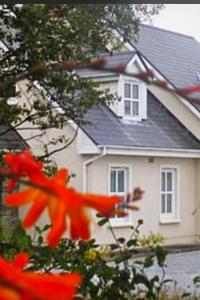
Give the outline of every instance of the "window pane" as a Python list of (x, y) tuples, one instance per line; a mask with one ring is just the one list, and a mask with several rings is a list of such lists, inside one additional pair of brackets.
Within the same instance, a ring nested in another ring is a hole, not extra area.
[(139, 89), (138, 85), (132, 85), (132, 98), (137, 99), (139, 98)]
[(161, 175), (161, 190), (164, 191), (165, 191), (165, 172), (162, 172)]
[(124, 88), (124, 94), (125, 98), (131, 98), (131, 85), (127, 83), (125, 83)]
[(140, 115), (139, 114), (139, 103), (136, 101), (132, 101), (132, 114), (136, 116)]
[[(165, 214), (167, 218), (173, 218), (176, 216), (177, 212), (177, 186), (176, 182), (177, 178), (177, 170), (174, 168), (164, 168), (161, 173), (161, 212)], [(162, 207), (166, 206), (165, 207), (165, 208)]]
[(110, 192), (116, 192), (116, 171), (115, 170), (111, 170), (110, 186)]
[(118, 218), (125, 217), (127, 213), (127, 209), (124, 207), (125, 201), (125, 196), (120, 196), (120, 202), (117, 206), (116, 204), (115, 207), (116, 209), (120, 209), (120, 216), (116, 214), (117, 215), (112, 216), (115, 218)]
[[(125, 203), (126, 197), (128, 190), (129, 183), (128, 182), (129, 179), (128, 168), (124, 167), (125, 168), (118, 166), (120, 167), (113, 167), (111, 168), (110, 177), (110, 193), (117, 195), (121, 198), (121, 203), (117, 205), (115, 205), (115, 208), (121, 208), (123, 213), (125, 213), (127, 209), (123, 207), (123, 205), (121, 204)], [(113, 218), (118, 219), (126, 217), (127, 214), (123, 214), (117, 215), (117, 212), (116, 215), (113, 216)]]
[(167, 194), (167, 213), (171, 213), (172, 211), (172, 194)]
[(161, 197), (161, 212), (164, 213), (165, 213), (165, 194), (162, 194)]
[(172, 173), (171, 172), (167, 172), (167, 191), (172, 191)]
[(119, 170), (118, 173), (118, 192), (124, 192), (125, 191), (124, 184), (124, 180), (125, 178), (124, 177), (125, 173), (124, 175), (124, 170)]
[(131, 113), (131, 102), (126, 100), (125, 101), (124, 103), (125, 107), (124, 106), (125, 113), (126, 115), (130, 115)]

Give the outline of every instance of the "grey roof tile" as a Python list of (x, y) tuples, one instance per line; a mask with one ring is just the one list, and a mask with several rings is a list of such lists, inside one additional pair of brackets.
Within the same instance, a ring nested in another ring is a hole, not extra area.
[(17, 132), (17, 131), (13, 129), (13, 128), (6, 125), (0, 125), (0, 149), (15, 150), (22, 150), (28, 147), (28, 146), (24, 140), (22, 138)]
[[(174, 149), (193, 149), (200, 150), (200, 143), (150, 92), (148, 92), (147, 115), (147, 119), (140, 122), (130, 123), (125, 123), (121, 120), (107, 107), (94, 107), (86, 114), (86, 118), (91, 122), (83, 128), (88, 135), (99, 145), (131, 146), (136, 147), (169, 148)], [(200, 84), (197, 74), (200, 70), (200, 44), (192, 37), (162, 29), (145, 25), (140, 25), (139, 38), (137, 44), (133, 43), (136, 48), (156, 68), (175, 86), (179, 88)], [(121, 63), (127, 64), (136, 52), (124, 52), (108, 57), (108, 67), (114, 67)], [(97, 71), (93, 71), (87, 70), (87, 75), (93, 75), (92, 72), (94, 72), (98, 75)], [(193, 104), (200, 110), (200, 104)], [(86, 74), (84, 69), (82, 74)], [(199, 93), (194, 96), (200, 96)]]
[(197, 74), (200, 70), (200, 43), (190, 36), (185, 35), (147, 25), (141, 25), (139, 32), (139, 38), (137, 43), (132, 42), (135, 47), (166, 77), (177, 87), (183, 87), (191, 85), (195, 85), (200, 84)]
[[(200, 80), (198, 78), (197, 73), (200, 72), (200, 43), (192, 37), (182, 34), (151, 26), (147, 25), (141, 25), (139, 32), (139, 38), (136, 44), (133, 40), (132, 43), (140, 53), (160, 71), (175, 87), (179, 88), (191, 86), (200, 84)], [(190, 97), (200, 98), (200, 93), (193, 93)], [(191, 103), (200, 111), (200, 101), (199, 104)]]
[[(198, 79), (197, 72), (200, 72), (200, 43), (190, 36), (147, 25), (140, 25), (139, 36), (138, 42), (132, 41), (133, 46), (164, 76), (175, 86), (179, 88), (200, 84), (200, 80)], [(108, 60), (107, 67), (114, 67), (120, 64), (127, 64), (134, 55), (135, 51), (131, 52), (124, 52), (111, 56), (107, 56)], [(90, 76), (97, 76), (106, 72), (100, 71), (95, 71), (87, 69), (83, 69), (79, 71), (79, 75)], [(192, 104), (200, 111), (200, 103)], [(200, 99), (200, 93), (194, 93), (193, 96)]]
[(126, 123), (118, 118), (108, 107), (102, 106), (95, 106), (87, 112), (85, 118), (90, 122), (84, 126), (83, 129), (98, 145), (109, 145), (122, 146), (143, 147), (164, 148), (179, 149), (193, 149), (200, 150), (200, 143), (156, 98), (148, 91), (148, 101), (147, 105), (148, 109), (147, 112), (148, 118), (140, 122)]
[[(106, 58), (106, 62), (105, 69), (108, 68), (113, 68), (120, 64), (127, 65), (131, 58), (134, 56), (135, 52), (136, 51), (131, 51), (133, 52), (128, 52), (116, 53), (112, 55), (108, 55), (108, 53), (103, 53), (98, 57), (104, 57)], [(83, 69), (77, 70), (77, 73), (81, 76), (98, 76), (102, 74), (105, 74), (105, 71), (93, 70), (85, 68)], [(113, 74), (115, 73), (113, 73), (106, 71), (106, 75)], [(116, 73), (115, 74), (116, 76)]]

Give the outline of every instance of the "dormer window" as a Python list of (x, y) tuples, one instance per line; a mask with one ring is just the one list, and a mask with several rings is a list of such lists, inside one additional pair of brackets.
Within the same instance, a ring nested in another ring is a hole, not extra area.
[(111, 103), (110, 107), (118, 117), (120, 117), (122, 121), (141, 121), (147, 119), (147, 88), (146, 83), (142, 81), (132, 77), (123, 75), (120, 75), (116, 85), (113, 81), (111, 84), (111, 90), (112, 92), (117, 89), (117, 93), (121, 100)]
[(118, 116), (122, 118), (122, 120), (129, 121), (139, 121), (143, 120), (147, 118), (147, 90), (146, 83), (133, 77), (122, 75), (119, 76), (118, 87), (118, 94), (121, 99), (116, 107), (113, 106), (113, 109)]
[(132, 82), (125, 81), (124, 86), (124, 115), (127, 116), (131, 116), (135, 117), (136, 115), (138, 118), (139, 114), (139, 85)]

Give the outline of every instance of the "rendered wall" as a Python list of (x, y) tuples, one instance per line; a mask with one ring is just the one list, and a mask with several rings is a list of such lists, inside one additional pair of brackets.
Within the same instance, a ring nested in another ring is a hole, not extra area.
[[(87, 192), (108, 194), (108, 172), (109, 164), (115, 163), (126, 164), (130, 164), (132, 171), (132, 186), (139, 186), (146, 191), (144, 199), (139, 204), (141, 208), (139, 212), (134, 212), (132, 215), (133, 224), (136, 224), (136, 220), (141, 218), (144, 219), (144, 224), (141, 228), (141, 234), (146, 234), (150, 231), (162, 233), (166, 238), (166, 243), (181, 243), (198, 241), (198, 235), (200, 232), (200, 209), (194, 216), (192, 213), (195, 209), (200, 201), (200, 161), (193, 159), (159, 158), (155, 158), (153, 163), (149, 162), (148, 157), (120, 156), (111, 156), (111, 155), (100, 159), (88, 166), (87, 175)], [(180, 169), (180, 196), (180, 216), (181, 222), (177, 224), (159, 224), (159, 178), (161, 165), (178, 165)], [(52, 156), (60, 167), (67, 167), (71, 172), (76, 174), (76, 177), (72, 178), (70, 184), (74, 186), (81, 191), (83, 187), (83, 162), (94, 156), (82, 155), (78, 155), (77, 150), (76, 141), (66, 149), (56, 153)], [(194, 134), (200, 138), (199, 131), (199, 119), (194, 115), (176, 99), (164, 92), (159, 90), (153, 90), (156, 96), (162, 98), (162, 102), (175, 114), (177, 114), (179, 118)], [(56, 137), (64, 133), (68, 137), (73, 137), (74, 131), (70, 125), (62, 130), (58, 129), (52, 129), (48, 131), (46, 136), (28, 141), (35, 154), (40, 154), (43, 142), (49, 138)], [(93, 232), (97, 238), (97, 241), (104, 244), (112, 242), (112, 236), (109, 229), (105, 227), (101, 230), (94, 224)], [(130, 233), (130, 227), (121, 227), (115, 229), (117, 236), (128, 236)], [(30, 138), (31, 136), (40, 133), (36, 130), (20, 130), (19, 133), (25, 138)], [(26, 211), (25, 207), (19, 210), (22, 218)], [(41, 220), (41, 224), (47, 223), (47, 220), (44, 216)], [(22, 94), (22, 100), (26, 101), (27, 94)], [(112, 83), (112, 92), (116, 87), (116, 83)], [(29, 126), (27, 122), (24, 127)]]
[[(198, 230), (195, 225), (196, 223), (195, 218), (197, 217), (192, 214), (195, 208), (197, 199), (196, 190), (196, 183), (197, 161), (193, 159), (179, 159), (173, 158), (169, 159), (165, 158), (154, 158), (154, 162), (149, 162), (148, 157), (143, 158), (141, 157), (109, 156), (101, 159), (90, 165), (88, 174), (89, 188), (89, 192), (103, 193), (108, 194), (108, 170), (110, 164), (130, 164), (132, 171), (132, 186), (135, 187), (139, 185), (145, 192), (144, 199), (138, 202), (141, 211), (132, 213), (132, 218), (133, 224), (136, 224), (136, 220), (141, 218), (144, 220), (144, 224), (141, 228), (141, 235), (147, 234), (151, 231), (164, 235), (166, 239), (166, 243), (170, 244), (192, 242), (195, 240), (195, 235), (198, 234)], [(160, 171), (160, 165), (179, 166), (179, 183), (180, 219), (180, 223), (174, 224), (159, 224), (159, 199)], [(102, 243), (109, 243), (112, 239), (109, 229), (104, 226), (103, 230), (99, 231), (95, 225), (94, 232), (98, 236), (98, 241)], [(115, 228), (115, 231), (118, 236), (124, 236), (128, 237), (130, 234), (130, 230), (128, 226), (123, 228)]]

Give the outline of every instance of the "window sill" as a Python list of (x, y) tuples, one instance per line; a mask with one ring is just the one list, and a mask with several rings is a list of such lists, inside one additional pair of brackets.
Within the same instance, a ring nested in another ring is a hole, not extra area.
[(137, 123), (142, 121), (142, 118), (140, 117), (128, 117), (124, 115), (122, 119), (122, 122), (125, 123), (130, 124)]
[(161, 224), (178, 224), (182, 221), (179, 219), (167, 219), (165, 220), (163, 219), (158, 222)]
[[(110, 226), (113, 228), (120, 228), (129, 227), (133, 227), (133, 223), (129, 221), (123, 220), (125, 221), (120, 220), (118, 221), (114, 221), (110, 220)], [(109, 230), (109, 225), (108, 228)]]

